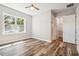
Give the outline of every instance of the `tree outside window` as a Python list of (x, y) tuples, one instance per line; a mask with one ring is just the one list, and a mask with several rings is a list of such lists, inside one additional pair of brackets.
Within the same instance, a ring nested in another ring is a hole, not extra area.
[(7, 33), (15, 33), (24, 32), (25, 31), (25, 27), (24, 29), (25, 26), (24, 24), (25, 22), (24, 21), (25, 19), (21, 17), (16, 17), (8, 14), (4, 14), (4, 32)]

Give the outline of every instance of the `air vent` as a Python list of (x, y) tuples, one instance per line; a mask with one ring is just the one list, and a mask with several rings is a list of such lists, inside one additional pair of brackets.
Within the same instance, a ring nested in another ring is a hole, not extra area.
[(69, 5), (68, 3), (67, 8), (72, 7), (75, 5), (72, 3), (70, 4)]

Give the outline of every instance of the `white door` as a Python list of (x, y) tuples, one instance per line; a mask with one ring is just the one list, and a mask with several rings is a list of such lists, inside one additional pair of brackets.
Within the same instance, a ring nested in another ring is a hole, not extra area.
[(63, 39), (65, 42), (74, 43), (75, 43), (75, 15), (66, 15), (68, 16), (63, 16)]

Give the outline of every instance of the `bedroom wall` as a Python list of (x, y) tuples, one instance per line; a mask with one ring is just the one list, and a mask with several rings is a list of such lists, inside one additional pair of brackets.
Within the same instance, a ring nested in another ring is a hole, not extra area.
[(49, 10), (47, 11), (46, 11), (40, 14), (36, 15), (33, 16), (32, 23), (32, 37), (38, 39), (44, 40), (45, 41), (49, 41), (51, 38), (51, 11)]
[[(2, 5), (0, 5), (0, 44), (2, 44), (10, 42), (24, 39), (31, 38), (31, 33), (32, 35), (31, 31), (32, 33), (32, 16), (28, 15), (16, 10), (10, 8)], [(3, 13), (7, 13), (13, 15), (26, 18), (26, 32), (24, 33), (10, 34), (3, 35), (2, 33), (3, 29), (2, 27), (3, 25), (2, 21), (3, 23)]]
[(34, 15), (32, 21), (32, 37), (38, 39), (45, 41), (50, 42), (55, 39), (56, 39), (56, 23), (54, 14), (52, 10), (47, 10), (49, 11), (46, 11), (37, 15)]

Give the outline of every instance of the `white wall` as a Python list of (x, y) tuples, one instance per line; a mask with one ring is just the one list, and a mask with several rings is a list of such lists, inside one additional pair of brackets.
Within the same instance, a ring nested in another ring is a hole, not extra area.
[(51, 11), (50, 10), (45, 12), (34, 16), (32, 20), (32, 37), (35, 38), (40, 39), (45, 41), (49, 41), (51, 38)]
[(73, 14), (74, 15), (69, 15), (61, 17), (63, 18), (63, 39), (65, 42), (74, 43), (75, 43), (75, 15)]
[(77, 49), (79, 53), (79, 3), (76, 11), (77, 15)]
[(69, 15), (75, 14), (76, 8), (77, 7), (73, 8), (70, 8), (65, 10), (59, 11), (61, 12), (56, 13), (56, 16), (60, 16)]
[[(29, 15), (25, 14), (13, 9), (6, 7), (2, 5), (0, 5), (0, 44), (6, 43), (10, 42), (24, 39), (31, 38), (32, 26), (32, 17)], [(26, 33), (21, 33), (8, 35), (4, 35), (2, 34), (3, 28), (2, 29), (3, 24), (2, 21), (3, 23), (2, 15), (3, 17), (3, 12), (5, 12), (13, 15), (22, 17), (26, 18), (26, 23), (27, 21), (26, 26)]]
[(77, 12), (77, 42), (79, 45), (79, 4), (78, 6), (76, 14)]

